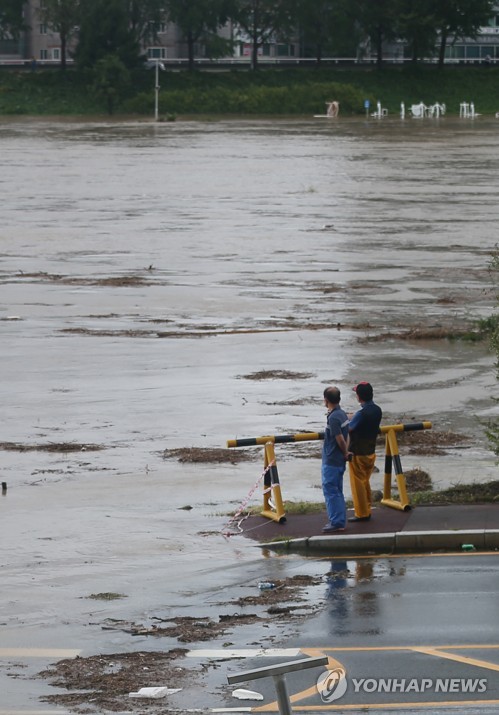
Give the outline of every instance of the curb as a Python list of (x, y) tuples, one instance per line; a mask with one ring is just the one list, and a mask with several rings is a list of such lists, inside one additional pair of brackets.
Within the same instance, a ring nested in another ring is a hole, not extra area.
[(315, 536), (306, 538), (292, 539), (283, 541), (257, 544), (262, 548), (301, 553), (320, 552), (333, 552), (337, 554), (366, 554), (428, 552), (439, 550), (462, 550), (464, 545), (472, 545), (477, 550), (490, 550), (499, 549), (499, 530), (474, 529), (470, 530), (399, 532), (364, 535)]

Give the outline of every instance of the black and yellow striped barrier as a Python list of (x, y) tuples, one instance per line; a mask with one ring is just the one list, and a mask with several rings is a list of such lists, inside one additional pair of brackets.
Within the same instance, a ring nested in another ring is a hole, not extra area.
[[(380, 433), (386, 435), (385, 446), (385, 466), (384, 477), (383, 496), (381, 503), (386, 506), (404, 511), (410, 510), (410, 505), (407, 493), (405, 476), (404, 476), (397, 443), (396, 433), (400, 432), (417, 431), (432, 428), (432, 423), (426, 420), (425, 422), (380, 426)], [(399, 496), (398, 500), (392, 499), (392, 475), (393, 469), (395, 472)]]
[[(226, 442), (228, 448), (264, 445), (264, 487), (262, 515), (280, 523), (286, 521), (276, 462), (274, 445), (277, 444), (319, 440), (324, 440), (324, 432), (305, 432), (285, 435), (273, 435), (250, 438), (233, 439)], [(423, 422), (380, 426), (380, 433), (386, 435), (385, 446), (385, 466), (383, 496), (381, 503), (389, 507), (405, 511), (411, 508), (408, 499), (405, 478), (402, 468), (396, 435), (397, 432), (403, 432), (424, 430), (432, 428), (432, 423), (428, 421)], [(393, 469), (395, 473), (399, 495), (399, 500), (392, 498), (392, 485), (391, 481)]]
[(275, 456), (274, 444), (316, 440), (324, 439), (324, 432), (320, 433), (300, 433), (285, 435), (273, 435), (251, 438), (234, 439), (227, 442), (227, 447), (239, 447), (264, 445), (264, 483), (262, 515), (283, 524), (286, 520)]
[(324, 440), (324, 432), (320, 432), (318, 433), (300, 433), (285, 435), (275, 435), (250, 438), (235, 439), (227, 441), (227, 448), (249, 446), (264, 445), (269, 442), (274, 444), (305, 441), (318, 440)]

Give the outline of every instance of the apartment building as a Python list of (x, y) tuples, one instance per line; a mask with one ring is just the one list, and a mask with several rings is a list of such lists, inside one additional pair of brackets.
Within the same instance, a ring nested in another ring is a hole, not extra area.
[[(0, 41), (0, 63), (15, 63), (34, 60), (42, 64), (59, 64), (61, 60), (61, 45), (59, 35), (49, 26), (43, 22), (39, 10), (44, 0), (27, 0), (24, 11), (26, 23), (29, 28), (18, 41), (8, 40)], [(499, 2), (496, 6), (496, 13), (490, 20), (488, 25), (481, 28), (479, 36), (475, 39), (462, 39), (448, 44), (446, 56), (448, 62), (464, 62), (469, 63), (489, 61), (499, 62)], [(172, 23), (164, 23), (160, 27), (154, 42), (144, 47), (144, 54), (150, 59), (159, 59), (175, 63), (182, 64), (188, 56), (186, 44), (177, 26)], [(265, 44), (259, 48), (259, 56), (264, 60), (291, 60), (298, 61), (300, 57), (300, 46), (298, 42), (280, 43), (276, 41)], [(230, 22), (219, 32), (223, 38), (235, 40), (233, 53), (228, 60), (241, 61), (249, 61), (251, 54), (251, 46), (249, 39), (238, 33)], [(404, 43), (400, 41), (387, 45), (385, 57), (388, 61), (401, 62), (405, 61)], [(351, 61), (369, 61), (375, 58), (368, 43), (360, 48), (356, 58), (344, 58)], [(196, 56), (201, 59), (205, 57), (204, 46), (195, 47)], [(68, 49), (69, 55), (72, 45)]]
[(481, 32), (477, 38), (473, 40), (468, 39), (458, 40), (448, 46), (446, 52), (446, 57), (449, 62), (469, 62), (489, 60), (495, 61), (499, 61), (499, 4), (497, 4), (495, 13), (491, 18), (488, 25), (481, 28)]

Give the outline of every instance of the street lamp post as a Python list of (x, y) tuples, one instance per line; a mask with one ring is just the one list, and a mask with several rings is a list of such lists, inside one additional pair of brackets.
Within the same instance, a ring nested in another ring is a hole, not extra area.
[(159, 83), (159, 61), (156, 61), (155, 72), (155, 111), (154, 115), (155, 121), (158, 121), (159, 115), (159, 92), (160, 88)]
[(159, 81), (159, 68), (163, 71), (166, 70), (164, 64), (158, 59), (156, 59), (155, 66), (155, 105), (154, 116), (156, 123), (159, 119), (159, 92), (160, 88)]

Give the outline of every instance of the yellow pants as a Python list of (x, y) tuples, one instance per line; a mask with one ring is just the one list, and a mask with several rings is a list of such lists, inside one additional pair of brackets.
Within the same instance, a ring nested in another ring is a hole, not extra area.
[(375, 464), (376, 454), (370, 455), (354, 455), (349, 463), (349, 471), (351, 487), (355, 516), (360, 517), (368, 517), (371, 513), (371, 497), (370, 478)]

